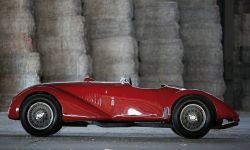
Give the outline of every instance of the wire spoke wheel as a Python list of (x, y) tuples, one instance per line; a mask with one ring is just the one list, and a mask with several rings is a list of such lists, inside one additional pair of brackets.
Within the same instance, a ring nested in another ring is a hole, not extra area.
[(173, 126), (173, 131), (179, 135), (188, 138), (200, 138), (204, 136), (208, 133), (212, 126), (215, 119), (215, 110), (213, 105), (205, 98), (201, 96), (197, 95), (189, 95), (180, 99), (175, 105), (173, 109), (173, 116), (172, 120)]
[(27, 132), (32, 135), (37, 136), (48, 136), (53, 134), (57, 132), (61, 129), (62, 125), (62, 113), (60, 105), (56, 99), (52, 96), (47, 94), (39, 93), (38, 93), (28, 97), (23, 103), (20, 112), (20, 118), (22, 125)]
[(198, 131), (203, 127), (204, 127), (206, 120), (206, 114), (204, 109), (200, 106), (196, 104), (190, 104), (186, 106), (182, 109), (182, 110), (180, 114), (180, 120), (182, 125), (186, 130), (191, 131), (193, 132)]
[(27, 114), (27, 118), (30, 125), (34, 128), (38, 130), (42, 130), (45, 129), (50, 126), (54, 118), (54, 115), (52, 110), (50, 106), (47, 104), (43, 102), (38, 102), (31, 105), (31, 106), (28, 110)]

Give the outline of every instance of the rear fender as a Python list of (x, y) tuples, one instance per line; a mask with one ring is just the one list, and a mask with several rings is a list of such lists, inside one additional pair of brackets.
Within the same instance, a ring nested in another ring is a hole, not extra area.
[(17, 120), (20, 118), (19, 113), (21, 106), (25, 99), (32, 95), (36, 93), (46, 93), (51, 95), (55, 97), (58, 101), (62, 108), (63, 120), (65, 122), (77, 121), (82, 120), (104, 120), (111, 117), (99, 109), (93, 106), (79, 97), (73, 95), (67, 92), (53, 87), (47, 86), (34, 86), (36, 87), (31, 87), (23, 91), (13, 98), (12, 104), (11, 105), (9, 109), (9, 118), (12, 119)]

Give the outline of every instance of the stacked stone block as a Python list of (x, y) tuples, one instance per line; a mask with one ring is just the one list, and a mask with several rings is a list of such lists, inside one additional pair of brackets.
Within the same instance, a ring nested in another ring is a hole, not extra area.
[(179, 35), (179, 13), (177, 3), (172, 1), (166, 0), (160, 0), (156, 1), (150, 0), (134, 0), (135, 12), (135, 17), (136, 37), (139, 44), (139, 56), (140, 60), (139, 69), (141, 83), (140, 86), (145, 87), (151, 87), (159, 88), (161, 84), (166, 84), (178, 86), (183, 86), (183, 81), (182, 77), (183, 69), (182, 59), (183, 55), (183, 48), (182, 41)]
[(0, 111), (7, 111), (13, 97), (19, 92), (25, 88), (32, 85), (37, 84), (40, 82), (39, 74), (40, 70), (40, 59), (39, 54), (34, 51), (32, 39), (34, 28), (34, 22), (33, 17), (30, 10), (30, 0), (7, 0), (0, 0), (0, 68)]
[(91, 58), (87, 53), (87, 49), (85, 43), (85, 36), (84, 27), (85, 19), (82, 15), (82, 4), (81, 0), (36, 0), (34, 2), (34, 6), (36, 26), (36, 43), (38, 52), (41, 54), (42, 70), (42, 82), (67, 81), (81, 81), (86, 76), (91, 74)]
[(226, 88), (223, 77), (223, 54), (221, 41), (222, 39), (222, 29), (220, 23), (220, 16), (219, 9), (216, 3), (216, 0), (196, 0), (192, 1), (186, 0), (177, 0), (179, 5), (181, 17), (180, 21), (181, 27), (181, 35), (183, 42), (185, 51), (184, 52), (184, 73), (183, 78), (185, 87), (190, 88), (200, 89), (208, 92), (222, 99)]
[(244, 97), (242, 101), (242, 106), (244, 110), (250, 110), (250, 12), (248, 13), (244, 13), (242, 16), (242, 31), (241, 36), (242, 34), (241, 42), (242, 40), (241, 47), (241, 53), (242, 69), (241, 69), (243, 81), (244, 83), (243, 89), (244, 93)]
[(96, 80), (109, 81), (119, 81), (122, 76), (128, 78), (130, 77), (135, 85), (138, 85), (138, 61), (137, 54), (138, 56), (137, 44), (134, 38), (133, 17), (133, 6), (132, 0), (84, 0), (84, 6), (85, 10), (84, 14), (86, 17), (87, 22), (88, 36), (90, 48), (93, 60), (93, 75)]

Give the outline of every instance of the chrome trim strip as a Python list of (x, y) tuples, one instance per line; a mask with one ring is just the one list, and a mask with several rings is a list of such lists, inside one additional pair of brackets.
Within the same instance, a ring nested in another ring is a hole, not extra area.
[(167, 107), (165, 107), (163, 113), (163, 117), (162, 115), (163, 119), (163, 120), (167, 120), (168, 118), (169, 108)]

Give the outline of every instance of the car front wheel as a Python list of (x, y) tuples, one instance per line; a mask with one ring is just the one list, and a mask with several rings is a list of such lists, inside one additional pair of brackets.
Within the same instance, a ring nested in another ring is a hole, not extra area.
[(173, 119), (172, 117), (173, 128), (177, 134), (187, 138), (200, 138), (206, 135), (209, 131), (214, 121), (214, 114), (212, 105), (206, 100), (198, 96), (193, 96), (191, 97), (186, 97), (178, 101), (176, 105), (174, 106), (173, 111)]

